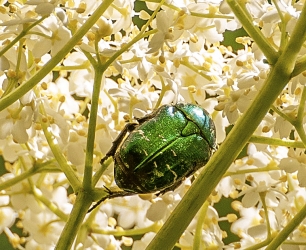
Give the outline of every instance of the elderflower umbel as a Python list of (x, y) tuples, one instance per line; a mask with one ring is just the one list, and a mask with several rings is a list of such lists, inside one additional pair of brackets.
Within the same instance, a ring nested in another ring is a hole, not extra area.
[[(164, 194), (145, 194), (107, 199), (89, 214), (85, 214), (91, 202), (97, 201), (101, 194), (117, 189), (113, 161), (109, 160), (100, 165), (100, 161), (109, 151), (117, 137), (128, 122), (135, 122), (164, 104), (185, 103), (196, 103), (208, 111), (216, 126), (218, 145), (232, 136), (230, 131), (249, 113), (248, 109), (269, 83), (270, 72), (274, 69), (292, 36), (293, 31), (301, 16), (305, 1), (238, 1), (231, 8), (232, 1), (213, 0), (209, 1), (133, 1), (129, 0), (93, 1), (39, 1), (0, 1), (0, 172), (0, 233), (9, 239), (13, 247), (28, 249), (54, 249), (58, 244), (77, 249), (145, 249), (179, 204), (202, 169), (183, 181), (179, 187)], [(203, 248), (214, 249), (265, 248), (303, 210), (306, 203), (305, 182), (305, 117), (305, 73), (300, 73), (305, 67), (305, 46), (301, 47), (291, 79), (272, 104), (245, 147), (216, 186), (209, 186), (213, 191), (177, 241), (175, 246), (181, 249)], [(306, 224), (302, 221), (289, 234), (281, 249), (298, 249), (305, 245)], [(234, 31), (243, 26), (251, 36), (234, 37), (239, 49), (232, 48), (226, 40), (228, 31)], [(228, 199), (236, 215), (222, 204)], [(23, 230), (20, 235), (13, 233), (13, 224)], [(232, 153), (232, 148), (227, 148), (224, 157)], [(241, 134), (249, 130), (247, 126), (240, 129)], [(225, 220), (231, 230), (221, 226)], [(67, 222), (72, 230), (63, 229)], [(237, 139), (233, 144), (242, 145)], [(173, 221), (179, 226), (181, 221)], [(230, 238), (233, 233), (237, 239)]]

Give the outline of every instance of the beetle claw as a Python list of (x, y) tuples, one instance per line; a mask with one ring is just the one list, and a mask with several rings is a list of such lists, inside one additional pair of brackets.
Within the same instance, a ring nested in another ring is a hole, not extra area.
[(112, 199), (113, 198), (129, 196), (136, 195), (137, 193), (130, 192), (124, 191), (113, 191), (107, 187), (105, 185), (104, 187), (108, 195), (99, 200), (99, 201), (90, 208), (87, 212), (88, 213), (95, 209), (97, 207), (103, 202), (108, 199)]

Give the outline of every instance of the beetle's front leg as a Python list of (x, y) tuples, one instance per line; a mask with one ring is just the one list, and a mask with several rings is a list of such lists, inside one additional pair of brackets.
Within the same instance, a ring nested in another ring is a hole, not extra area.
[(109, 157), (114, 157), (114, 156), (119, 145), (120, 145), (127, 133), (132, 131), (140, 124), (136, 123), (127, 123), (123, 129), (117, 137), (113, 142), (113, 144), (109, 151), (106, 153), (105, 157), (102, 158), (100, 162), (101, 166)]
[[(106, 154), (101, 160), (100, 162), (101, 166), (109, 157), (114, 157), (118, 147), (119, 147), (121, 143), (124, 139), (127, 133), (132, 131), (140, 124), (136, 123), (127, 123), (123, 129), (117, 137), (113, 142), (113, 144), (109, 151)], [(112, 191), (106, 187), (105, 188), (109, 194), (100, 200), (87, 211), (90, 212), (94, 209), (101, 203), (107, 199), (109, 199), (117, 197), (121, 197), (133, 195), (136, 193), (121, 191)]]
[(97, 207), (104, 201), (108, 199), (110, 199), (118, 197), (122, 197), (134, 195), (137, 193), (122, 191), (113, 191), (108, 188), (105, 185), (104, 187), (108, 193), (109, 194), (101, 199), (90, 208), (87, 212), (88, 213), (89, 213)]

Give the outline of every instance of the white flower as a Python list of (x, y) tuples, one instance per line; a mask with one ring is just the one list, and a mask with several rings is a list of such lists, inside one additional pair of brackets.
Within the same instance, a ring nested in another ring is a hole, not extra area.
[(150, 232), (146, 234), (140, 239), (142, 240), (135, 241), (133, 245), (132, 250), (142, 250), (146, 248), (152, 240), (154, 238), (155, 234), (156, 233)]
[(199, 220), (200, 216), (200, 210), (197, 214), (195, 218), (191, 221), (184, 234), (180, 239), (180, 244), (184, 247), (192, 247), (195, 239), (195, 231), (199, 223), (204, 225), (200, 226), (202, 228), (200, 237), (201, 244), (203, 247), (215, 249), (221, 249), (224, 245), (222, 241), (222, 231), (217, 223), (219, 219), (218, 212), (212, 207), (208, 205), (206, 212), (204, 221)]
[(133, 27), (132, 18), (135, 14), (134, 10), (134, 1), (130, 0), (114, 0), (113, 5), (117, 7), (115, 9), (111, 6), (108, 8), (104, 14), (105, 17), (114, 20), (114, 25), (113, 30), (114, 28), (114, 33), (119, 32), (123, 29), (124, 30), (129, 32)]
[(289, 135), (293, 127), (293, 125), (283, 118), (284, 117), (278, 116), (276, 119), (274, 127), (275, 132), (279, 132), (280, 136), (280, 138), (288, 138)]
[(51, 1), (43, 0), (45, 1), (29, 0), (27, 2), (28, 5), (36, 5), (36, 7), (35, 9), (36, 13), (42, 15), (42, 16), (46, 15), (50, 15), (54, 10), (56, 5), (54, 4), (57, 3), (53, 1), (53, 4)]
[[(237, 37), (236, 42), (244, 46), (236, 52), (223, 39), (226, 30), (235, 30), (241, 26), (225, 1), (218, 0), (194, 1), (168, 0), (161, 7), (157, 1), (143, 1), (148, 8), (137, 13), (139, 1), (115, 0), (99, 14), (99, 20), (90, 27), (86, 23), (98, 7), (109, 5), (108, 1), (76, 0), (71, 1), (43, 0), (15, 1), (4, 1), (0, 9), (0, 96), (15, 95), (29, 87), (27, 80), (38, 74), (47, 75), (29, 91), (0, 112), (0, 154), (4, 162), (2, 168), (8, 173), (1, 175), (0, 218), (0, 229), (10, 240), (13, 248), (38, 249), (54, 249), (65, 223), (61, 215), (70, 213), (74, 202), (75, 194), (70, 194), (71, 184), (66, 176), (74, 175), (81, 181), (79, 187), (77, 181), (73, 183), (74, 192), (82, 188), (87, 143), (93, 143), (93, 177), (102, 171), (99, 162), (111, 147), (118, 134), (126, 124), (153, 111), (161, 105), (180, 102), (197, 103), (208, 111), (216, 125), (218, 143), (222, 143), (228, 135), (228, 129), (245, 112), (256, 96), (261, 94), (261, 89), (268, 76), (271, 67), (257, 43), (257, 37)], [(220, 249), (251, 248), (267, 239), (268, 232), (280, 232), (306, 204), (306, 165), (305, 150), (258, 143), (248, 143), (247, 152), (243, 151), (231, 165), (225, 176), (216, 187), (203, 208), (192, 220), (178, 241), (178, 247), (192, 249), (195, 240), (199, 240), (204, 248)], [(145, 249), (158, 230), (163, 225), (189, 188), (193, 179), (199, 175), (197, 171), (192, 177), (188, 178), (176, 189), (160, 195), (149, 194), (107, 199), (92, 213), (86, 215), (73, 247), (77, 249)], [(295, 25), (304, 6), (304, 1), (274, 1), (258, 0), (245, 2), (253, 23), (276, 51), (283, 51), (291, 37)], [(264, 136), (266, 141), (282, 138), (294, 139), (297, 146), (303, 139), (288, 120), (296, 121), (305, 83), (305, 74), (300, 74), (289, 82), (255, 131), (258, 141)], [(219, 222), (226, 220), (233, 222), (230, 217), (220, 217), (214, 205), (225, 197), (233, 199), (232, 206), (241, 216), (232, 225), (232, 232), (239, 236), (237, 243), (225, 244), (223, 239), (227, 234), (219, 228)], [(97, 181), (97, 187), (115, 187), (114, 164), (110, 159), (108, 167)], [(96, 76), (103, 72), (99, 91), (95, 128), (89, 128), (89, 120), (95, 107), (92, 97)], [(57, 54), (83, 26), (89, 29), (71, 50), (62, 55)], [(305, 239), (305, 226), (302, 222), (289, 236), (286, 243), (301, 242)], [(24, 237), (13, 234), (11, 227), (16, 222), (28, 236)], [(62, 60), (47, 74), (45, 65), (56, 57)], [(145, 22), (150, 19), (153, 10), (158, 14), (146, 27), (134, 21), (139, 17)], [(95, 141), (87, 141), (88, 129), (95, 129)], [(93, 60), (101, 63), (102, 72), (95, 72), (96, 68), (91, 64)], [(62, 158), (59, 163), (53, 154), (55, 148), (60, 151)], [(48, 199), (54, 206), (46, 207), (42, 198)], [(71, 167), (61, 170), (62, 159)], [(304, 47), (298, 56), (301, 64), (305, 51)], [(143, 236), (134, 242), (134, 232)], [(41, 22), (30, 29), (26, 29), (41, 18)], [(42, 129), (42, 122), (48, 125), (47, 130)], [(113, 63), (105, 70), (108, 60)], [(300, 125), (305, 128), (305, 117)], [(112, 58), (119, 52), (119, 57)]]
[(45, 88), (47, 89), (41, 91), (42, 94), (47, 98), (48, 98), (48, 106), (50, 106), (53, 110), (63, 114), (68, 117), (72, 118), (75, 114), (79, 112), (79, 102), (72, 97), (73, 91), (71, 90), (71, 86), (68, 80), (62, 77), (58, 77), (55, 82), (56, 83), (51, 82), (47, 83)]
[(146, 110), (154, 108), (151, 101), (146, 95), (142, 93), (142, 89), (137, 90), (137, 89), (131, 87), (130, 83), (127, 81), (118, 86), (118, 88), (110, 89), (108, 90), (109, 94), (119, 99), (118, 100), (119, 110), (128, 114), (132, 117), (134, 116), (139, 117), (144, 116)]
[(277, 136), (273, 133), (273, 129), (275, 124), (275, 117), (269, 113), (268, 113), (257, 128), (255, 132), (255, 134), (264, 136), (269, 137), (275, 137)]
[(146, 212), (151, 202), (140, 199), (138, 196), (129, 196), (131, 197), (117, 198), (112, 200), (107, 204), (102, 204), (99, 211), (105, 212), (108, 216), (117, 217), (116, 221), (116, 225), (126, 229), (130, 228), (137, 227), (141, 228), (152, 224), (153, 223), (146, 218)]
[(179, 38), (179, 37), (182, 32), (182, 31), (177, 30), (173, 31), (169, 30), (173, 23), (173, 12), (169, 11), (168, 12), (164, 11), (160, 11), (156, 16), (156, 24), (158, 31), (159, 32), (155, 33), (149, 43), (149, 46), (150, 50), (146, 53), (153, 53), (157, 51), (162, 47), (164, 43), (168, 44), (168, 41), (173, 41)]
[(162, 201), (161, 200), (154, 203), (153, 203), (147, 211), (146, 217), (150, 220), (153, 221), (157, 221), (163, 219), (166, 213), (167, 208), (166, 204)]
[(239, 209), (239, 211), (241, 218), (234, 222), (231, 227), (231, 231), (236, 234), (241, 235), (242, 231), (243, 232), (248, 234), (248, 229), (258, 225), (260, 224), (262, 218), (259, 214), (259, 209), (252, 207), (248, 208), (244, 208), (242, 205)]
[(293, 173), (297, 171), (297, 177), (299, 182), (299, 186), (304, 187), (306, 187), (306, 155), (302, 152), (296, 152), (291, 148), (290, 150), (289, 148), (288, 158), (283, 158), (281, 159), (279, 164), (279, 168), (286, 171), (288, 173)]
[(41, 26), (37, 26), (38, 30), (42, 35), (39, 36), (29, 44), (29, 47), (32, 51), (34, 57), (39, 58), (51, 50), (51, 56), (54, 56), (67, 42), (70, 39), (71, 35), (70, 31), (66, 27), (62, 25), (61, 21), (55, 16), (52, 15), (46, 19), (42, 22)]
[(64, 226), (63, 222), (58, 220), (57, 216), (50, 211), (46, 209), (38, 213), (34, 213), (30, 210), (27, 210), (24, 216), (23, 225), (24, 225), (24, 229), (28, 231), (30, 235), (30, 239), (34, 239), (37, 243), (44, 244), (48, 246), (52, 246), (54, 247), (58, 239), (58, 232), (61, 232)]
[(39, 243), (33, 239), (28, 239), (25, 245), (25, 250), (41, 249), (48, 250), (54, 250), (54, 246), (43, 243)]
[(29, 137), (27, 130), (32, 126), (33, 117), (34, 113), (31, 106), (26, 106), (22, 107), (18, 102), (16, 102), (8, 108), (0, 112), (0, 139), (5, 139), (9, 136), (12, 136), (14, 141), (20, 143), (25, 143), (28, 141)]
[(71, 131), (69, 137), (69, 142), (67, 146), (67, 157), (69, 161), (71, 161), (72, 164), (77, 166), (80, 165), (84, 166), (85, 157), (84, 153), (86, 146), (86, 138), (78, 135), (75, 131)]
[(0, 210), (0, 233), (2, 234), (4, 229), (6, 228), (10, 228), (14, 223), (16, 219), (17, 215), (14, 210), (10, 207), (1, 207)]

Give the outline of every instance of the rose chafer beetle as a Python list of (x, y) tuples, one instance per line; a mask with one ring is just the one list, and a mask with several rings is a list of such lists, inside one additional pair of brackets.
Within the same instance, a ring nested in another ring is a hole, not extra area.
[(112, 156), (114, 160), (114, 173), (116, 184), (124, 191), (114, 192), (109, 190), (109, 196), (105, 197), (90, 209), (90, 211), (103, 201), (108, 198), (137, 194), (150, 193), (158, 192), (163, 193), (174, 189), (180, 185), (183, 180), (191, 175), (197, 170), (207, 163), (213, 151), (216, 147), (216, 133), (214, 124), (207, 111), (197, 105), (180, 103), (173, 105), (164, 105), (152, 113), (145, 116), (143, 118), (137, 119), (137, 123), (128, 123), (113, 143), (112, 148), (101, 161), (101, 165), (108, 157)]

